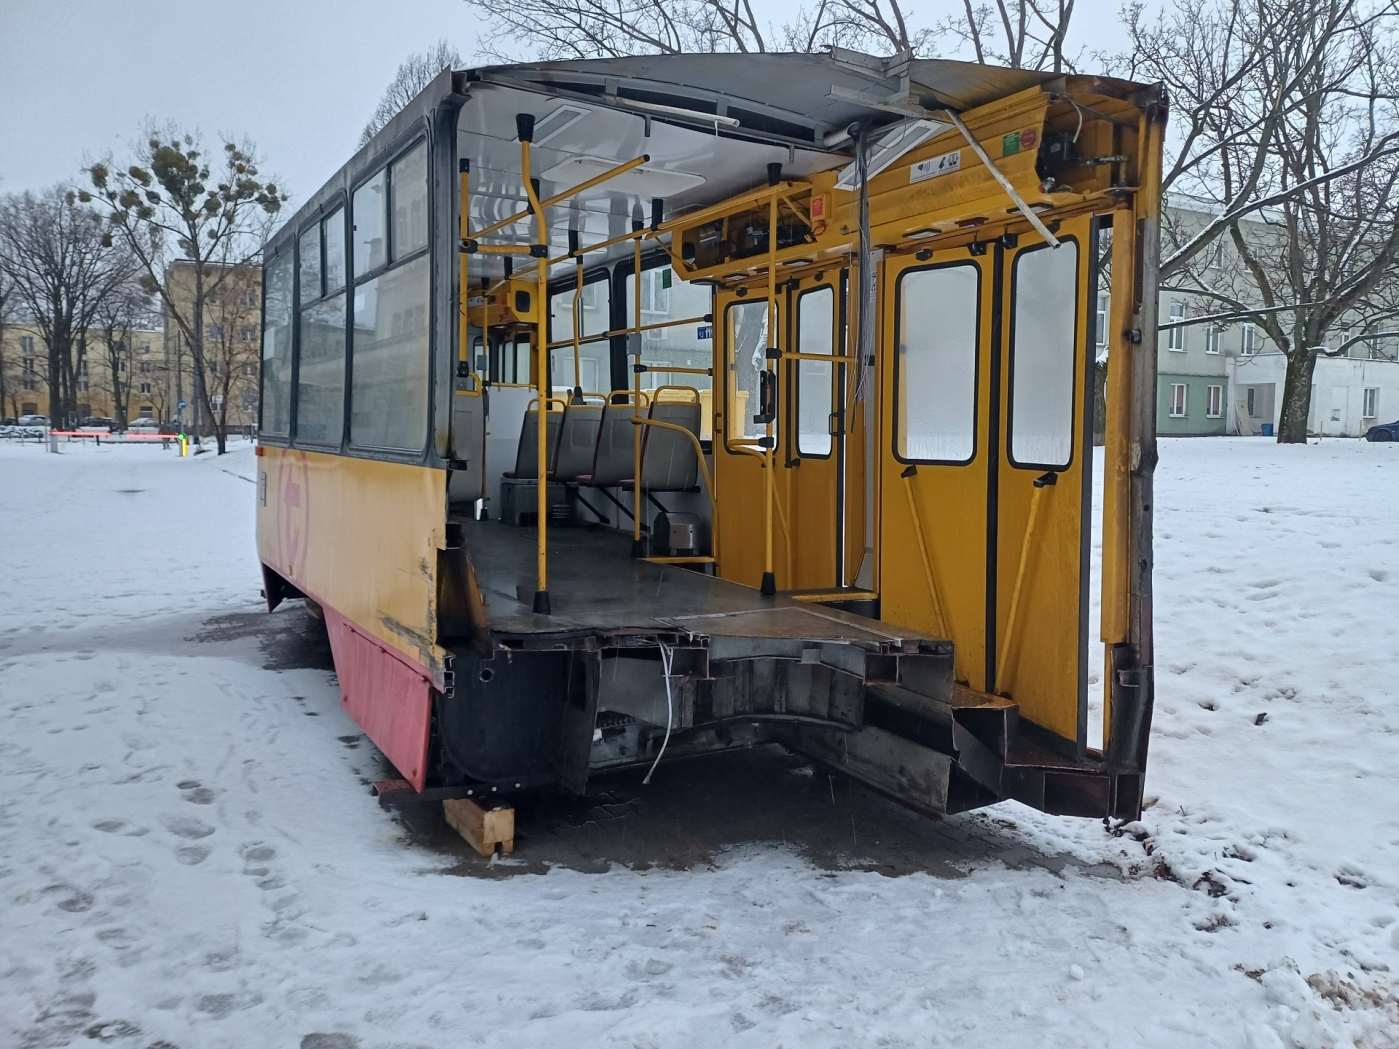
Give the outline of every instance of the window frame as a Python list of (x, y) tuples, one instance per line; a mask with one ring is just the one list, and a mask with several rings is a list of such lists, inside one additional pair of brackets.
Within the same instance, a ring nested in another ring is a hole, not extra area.
[[(590, 270), (585, 267), (583, 284), (585, 290), (595, 284), (606, 284), (608, 300), (605, 332), (615, 329), (614, 300), (616, 291), (613, 280), (613, 266), (605, 264)], [(556, 342), (552, 312), (552, 302), (555, 296), (564, 293), (572, 293), (576, 286), (576, 280), (572, 277), (556, 278), (546, 285), (546, 342)], [(609, 370), (608, 383), (614, 389), (600, 393), (616, 392), (615, 379), (616, 369), (613, 344), (617, 337), (602, 334), (580, 337), (580, 347), (598, 344), (606, 346)], [(550, 388), (553, 389), (552, 356), (554, 351), (550, 351), (548, 364)], [(571, 352), (571, 348), (561, 347), (558, 352)]]
[[(965, 466), (974, 463), (981, 449), (980, 437), (982, 369), (982, 332), (984, 297), (986, 293), (984, 267), (972, 259), (956, 259), (947, 261), (907, 267), (900, 271), (894, 283), (894, 318), (890, 445), (891, 453), (896, 461), (906, 464), (927, 465)], [(897, 347), (901, 346), (903, 283), (908, 274), (944, 269), (954, 267), (973, 267), (977, 278), (977, 289), (975, 311), (975, 352), (973, 360), (973, 397), (971, 427), (972, 437), (972, 448), (969, 457), (959, 460), (907, 458), (899, 450), (900, 425), (901, 357)]]
[[(397, 145), (350, 183), (346, 192), (347, 239), (346, 268), (346, 367), (342, 451), (361, 457), (421, 461), (434, 441), (437, 356), (435, 268), (432, 256), (436, 220), (433, 187), (435, 152), (431, 137), (423, 127), (417, 126)], [(393, 448), (362, 444), (355, 441), (353, 430), (354, 372), (354, 325), (355, 297), (360, 287), (422, 257), (428, 256), (427, 291), (427, 407), (422, 442), (413, 448)], [(426, 244), (406, 256), (397, 256), (394, 251), (391, 207), (393, 165), (419, 145), (426, 143), (427, 212), (428, 234)], [(356, 275), (356, 242), (354, 236), (354, 197), (357, 191), (383, 173), (385, 189), (383, 200), (385, 248), (385, 263), (377, 268)]]
[[(348, 426), (349, 352), (352, 318), (352, 286), (349, 235), (350, 196), (343, 190), (337, 190), (317, 205), (315, 212), (304, 221), (291, 238), (294, 257), (292, 386), (291, 401), (291, 421), (285, 442), (287, 447), (337, 453), (343, 450)], [(299, 394), (302, 339), (301, 316), (304, 305), (315, 305), (336, 294), (346, 294), (345, 395), (342, 399), (342, 439), (337, 444), (302, 439), (299, 434), (300, 399)], [(325, 268), (325, 225), (338, 211), (341, 216), (342, 233), (345, 238), (347, 271), (345, 286), (328, 293)], [(317, 243), (320, 254), (320, 293), (313, 299), (303, 299), (301, 284), (301, 251), (302, 237), (313, 228), (318, 229)], [(259, 400), (262, 401), (262, 385), (259, 381)], [(266, 294), (258, 296), (263, 300), (264, 313)], [(259, 411), (259, 429), (261, 429), (261, 405)], [(264, 265), (264, 287), (266, 270)]]
[[(766, 307), (768, 295), (751, 297), (735, 297), (726, 303), (721, 313), (715, 316), (711, 323), (717, 331), (722, 323), (722, 360), (718, 366), (712, 366), (712, 370), (722, 374), (723, 416), (715, 427), (715, 439), (719, 438), (720, 423), (723, 430), (721, 442), (727, 454), (744, 455), (751, 446), (736, 446), (731, 442), (736, 439), (745, 439), (743, 434), (733, 436), (731, 429), (734, 409), (729, 400), (728, 363), (731, 350), (729, 317), (732, 310), (742, 306), (761, 303)], [(773, 458), (776, 463), (787, 434), (779, 397), (778, 411), (773, 424), (774, 432)], [(776, 298), (776, 314), (775, 325), (779, 330), (784, 321), (787, 308), (783, 296)], [(771, 330), (769, 334), (769, 347), (773, 343)], [(720, 375), (712, 375), (711, 380), (717, 380)], [(721, 395), (717, 391), (713, 396), (717, 398)], [(781, 373), (774, 369), (775, 377)], [(747, 421), (743, 425), (746, 434)]]
[(1380, 387), (1362, 387), (1362, 419), (1378, 419), (1378, 403)]
[(1071, 468), (1079, 451), (1079, 399), (1083, 395), (1083, 383), (1079, 373), (1081, 343), (1086, 341), (1087, 335), (1080, 336), (1083, 318), (1081, 310), (1087, 303), (1079, 299), (1083, 266), (1092, 262), (1084, 257), (1083, 246), (1075, 235), (1059, 237), (1060, 245), (1073, 244), (1075, 251), (1075, 264), (1073, 285), (1073, 325), (1070, 393), (1069, 452), (1062, 464), (1020, 462), (1014, 457), (1015, 423), (1014, 403), (1016, 358), (1015, 348), (1018, 287), (1018, 266), (1025, 257), (1044, 251), (1055, 250), (1047, 243), (1036, 244), (1017, 251), (1010, 265), (1005, 299), (1007, 312), (1003, 349), (1005, 374), (1004, 385), (1005, 420), (1002, 445), (1006, 461), (1012, 468), (1063, 473)]
[(1206, 419), (1219, 419), (1224, 417), (1224, 387), (1220, 384), (1208, 384), (1206, 388)]
[(288, 246), (263, 259), (262, 286), (265, 290), (268, 284), (267, 275), (272, 266), (284, 260), (289, 260), (292, 273), (291, 304), (291, 366), (287, 429), (284, 434), (265, 433), (264, 415), (268, 400), (265, 394), (265, 362), (266, 316), (269, 296), (265, 293), (260, 296), (259, 317), (258, 391), (259, 399), (257, 418), (259, 442), (284, 447), (292, 447), (292, 437), (295, 432), (295, 402), (296, 364), (298, 354), (299, 302), (299, 231), (289, 238)]
[[(1185, 327), (1174, 327), (1167, 330), (1167, 350), (1171, 352), (1185, 352)], [(1186, 320), (1186, 312), (1184, 303), (1175, 300), (1168, 306), (1168, 321), (1172, 323)]]
[[(1168, 407), (1169, 411), (1168, 418), (1188, 418), (1188, 383), (1173, 383), (1169, 385), (1171, 389), (1170, 401)], [(1181, 391), (1179, 399), (1180, 405), (1180, 411), (1176, 410), (1176, 390)]]
[(806, 452), (801, 449), (801, 366), (810, 363), (824, 363), (801, 360), (794, 360), (790, 375), (788, 430), (794, 435), (790, 450), (794, 459), (828, 460), (836, 453), (836, 438), (829, 431), (830, 415), (840, 411), (836, 394), (837, 357), (842, 355), (844, 336), (840, 273), (831, 280), (824, 279), (807, 289), (798, 291), (789, 312), (789, 324), (791, 328), (790, 346), (794, 352), (800, 352), (801, 301), (807, 296), (830, 290), (832, 298), (831, 360), (829, 364), (831, 369), (829, 399), (831, 411), (827, 416), (827, 439), (830, 445), (825, 453)]
[(1222, 348), (1222, 330), (1212, 324), (1206, 327), (1205, 354), (1220, 355)]

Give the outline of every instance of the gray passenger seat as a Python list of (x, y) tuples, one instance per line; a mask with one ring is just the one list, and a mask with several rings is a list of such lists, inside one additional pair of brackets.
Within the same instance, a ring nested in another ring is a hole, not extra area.
[(451, 504), (470, 503), (485, 496), (485, 484), (486, 396), (477, 391), (475, 376), (457, 381), (460, 388), (453, 395), (451, 434), (453, 468), (448, 473), (448, 499)]

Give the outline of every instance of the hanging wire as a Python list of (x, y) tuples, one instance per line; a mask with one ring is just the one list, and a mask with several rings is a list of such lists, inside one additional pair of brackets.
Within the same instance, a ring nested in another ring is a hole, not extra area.
[(665, 735), (660, 749), (652, 765), (643, 780), (643, 785), (649, 785), (653, 774), (665, 751), (672, 731), (673, 719), (673, 705), (671, 679), (672, 649), (663, 642), (658, 642), (660, 651), (667, 702), (667, 722)]

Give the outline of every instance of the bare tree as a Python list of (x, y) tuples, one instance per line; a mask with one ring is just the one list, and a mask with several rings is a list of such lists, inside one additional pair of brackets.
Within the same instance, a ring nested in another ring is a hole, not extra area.
[(1343, 320), (1373, 327), (1389, 317), (1379, 305), (1399, 252), (1399, 230), (1393, 205), (1399, 171), (1399, 75), (1394, 56), (1396, 9), (1388, 0), (1259, 0), (1203, 6), (1184, 1), (1149, 25), (1137, 8), (1129, 14), (1134, 50), (1129, 74), (1166, 81), (1179, 115), (1163, 186), (1178, 207), (1169, 210), (1163, 230), (1163, 286), (1190, 293), (1209, 305), (1195, 323), (1223, 324), (1242, 319), (1259, 326), (1288, 360), (1278, 441), (1305, 442), (1313, 370), (1329, 332)]
[(204, 348), (211, 405), (219, 428), (226, 433), (230, 428), (230, 408), (240, 413), (246, 394), (255, 390), (260, 359), (260, 316), (261, 272), (258, 267), (245, 266), (226, 276), (215, 299), (209, 305), (208, 337)]
[(137, 374), (133, 340), (134, 331), (153, 325), (153, 299), (138, 280), (132, 279), (116, 289), (101, 302), (95, 312), (94, 329), (100, 333), (102, 347), (106, 357), (106, 391), (110, 396), (117, 429), (125, 429), (128, 423), (132, 384)]
[(17, 388), (20, 381), (15, 371), (11, 356), (7, 350), (4, 337), (14, 296), (12, 279), (3, 264), (3, 256), (0, 256), (0, 416), (5, 416), (7, 403), (10, 409), (8, 415), (15, 417), (19, 416), (17, 393)]
[(409, 55), (400, 65), (377, 107), (361, 134), (359, 144), (363, 146), (434, 79), (445, 69), (461, 67), (463, 63), (461, 55), (443, 38), (426, 51)]
[[(82, 194), (84, 200), (99, 200), (109, 212), (109, 239), (119, 238), (139, 262), (147, 291), (158, 297), (165, 312), (188, 347), (194, 371), (194, 436), (199, 439), (201, 412), (212, 421), (219, 455), (226, 451), (226, 432), (209, 399), (205, 354), (207, 301), (237, 269), (256, 264), (271, 226), (288, 197), (273, 181), (261, 182), (255, 149), (250, 142), (223, 141), (219, 160), (206, 159), (199, 137), (171, 126), (163, 130), (152, 129), (137, 152), (136, 162), (120, 170), (108, 161), (93, 164), (87, 169), (94, 192)], [(172, 249), (180, 254), (180, 271), (173, 270)]]
[(944, 18), (936, 28), (967, 46), (978, 63), (993, 63), (1012, 67), (1059, 72), (1072, 71), (1076, 60), (1067, 52), (1067, 37), (1074, 10), (1074, 0), (994, 0), (993, 4), (984, 3), (974, 6), (972, 0), (963, 0), (963, 10), (958, 14)]
[(37, 328), (48, 350), (43, 377), (48, 387), (50, 418), (57, 427), (77, 422), (77, 392), (86, 351), (86, 339), (96, 311), (105, 298), (133, 276), (134, 264), (132, 257), (105, 237), (101, 217), (81, 204), (75, 192), (57, 186), (39, 195), (29, 192), (0, 201), (0, 268), (4, 268), (12, 281), (16, 304)]

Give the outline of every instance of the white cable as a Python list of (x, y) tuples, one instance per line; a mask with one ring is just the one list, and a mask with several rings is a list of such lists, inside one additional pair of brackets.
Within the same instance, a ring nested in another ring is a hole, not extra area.
[(671, 685), (671, 666), (672, 650), (663, 643), (658, 642), (661, 656), (667, 701), (667, 723), (666, 730), (662, 745), (652, 766), (643, 780), (643, 785), (649, 785), (653, 774), (665, 751), (671, 734), (673, 721), (673, 705)]

